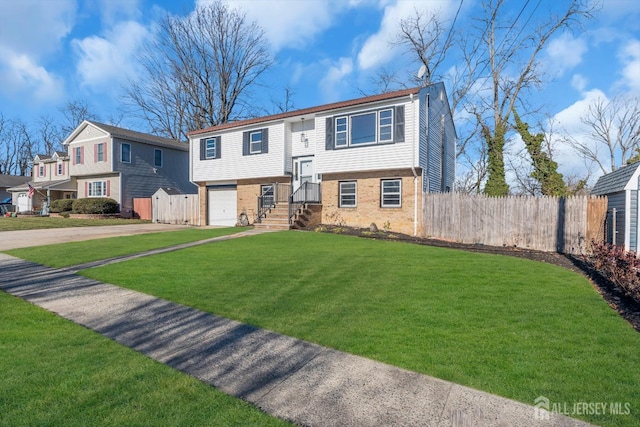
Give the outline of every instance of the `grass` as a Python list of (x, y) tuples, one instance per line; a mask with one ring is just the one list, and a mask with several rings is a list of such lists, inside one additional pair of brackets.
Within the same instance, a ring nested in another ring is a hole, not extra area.
[(31, 247), (6, 251), (6, 253), (20, 258), (27, 259), (47, 266), (59, 268), (114, 257), (136, 253), (169, 246), (237, 233), (247, 229), (233, 227), (214, 229), (188, 228), (184, 230), (107, 238), (102, 239), (61, 244)]
[(556, 266), (509, 257), (317, 233), (283, 232), (232, 240), (85, 271), (86, 276), (131, 288), (264, 328), (532, 404), (538, 396), (546, 396), (552, 402), (565, 402), (571, 407), (576, 402), (622, 402), (631, 404), (631, 415), (580, 415), (582, 419), (602, 425), (640, 425), (640, 335), (610, 309), (584, 277)]
[(238, 399), (228, 396), (197, 380), (150, 359), (99, 335), (0, 291), (0, 373), (0, 425), (13, 427), (43, 425), (78, 426), (95, 425), (106, 426), (139, 425), (151, 426), (182, 425), (188, 426), (235, 425), (277, 426), (286, 424), (261, 412), (256, 408)]
[(91, 219), (69, 218), (48, 217), (28, 216), (20, 215), (14, 218), (0, 217), (0, 232), (5, 231), (9, 231), (52, 228), (84, 227), (89, 226), (124, 225), (129, 224), (151, 223), (150, 221), (131, 219)]

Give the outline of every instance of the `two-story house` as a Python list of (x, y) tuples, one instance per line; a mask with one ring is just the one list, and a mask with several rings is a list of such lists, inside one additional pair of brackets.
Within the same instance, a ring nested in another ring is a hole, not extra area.
[[(108, 197), (119, 202), (121, 215), (126, 217), (133, 215), (133, 199), (149, 197), (161, 187), (172, 188), (184, 193), (195, 193), (196, 189), (189, 181), (188, 171), (189, 165), (188, 144), (173, 140), (91, 121), (85, 120), (71, 133), (62, 144), (68, 149), (66, 153), (56, 153), (48, 159), (44, 156), (36, 156), (33, 165), (31, 186), (36, 190), (32, 198), (27, 198), (25, 211), (37, 208), (46, 197), (51, 201), (62, 198)], [(12, 188), (16, 201), (25, 199), (28, 187)]]
[(287, 218), (290, 225), (300, 205), (314, 205), (311, 214), (321, 218), (313, 222), (368, 227), (372, 222), (381, 228), (416, 235), (422, 231), (422, 200), (425, 193), (451, 191), (455, 175), (455, 156), (456, 134), (444, 85), (438, 82), (427, 87), (409, 89), (221, 125), (190, 132), (190, 178), (199, 188), (202, 218), (210, 225), (235, 225), (240, 217), (254, 223), (263, 223), (282, 206), (296, 205)]
[[(66, 152), (60, 151), (55, 151), (52, 156), (41, 154), (36, 154), (32, 163), (32, 176), (30, 181), (15, 187), (8, 189), (12, 194), (12, 202), (16, 207), (16, 211), (21, 212), (29, 212), (33, 210), (40, 210), (43, 204), (47, 200), (65, 199), (75, 198), (76, 192), (76, 186), (75, 179), (71, 179), (69, 167), (69, 158)], [(33, 194), (29, 198), (29, 185), (33, 190)]]

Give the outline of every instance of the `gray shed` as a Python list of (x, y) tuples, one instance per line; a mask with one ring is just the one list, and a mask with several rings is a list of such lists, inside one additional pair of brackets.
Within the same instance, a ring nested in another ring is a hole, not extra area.
[(639, 226), (640, 222), (640, 199), (639, 195), (640, 187), (640, 161), (618, 169), (599, 178), (592, 191), (593, 195), (603, 195), (608, 197), (607, 224), (607, 242), (623, 246), (628, 251), (640, 252)]

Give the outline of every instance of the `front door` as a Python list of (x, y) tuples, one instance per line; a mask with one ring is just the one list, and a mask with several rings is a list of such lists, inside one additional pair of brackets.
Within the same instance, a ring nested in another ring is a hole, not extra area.
[(294, 160), (294, 168), (293, 187), (293, 191), (297, 190), (300, 186), (307, 182), (313, 183), (316, 182), (315, 178), (313, 161), (313, 157), (307, 157), (303, 158), (299, 158)]

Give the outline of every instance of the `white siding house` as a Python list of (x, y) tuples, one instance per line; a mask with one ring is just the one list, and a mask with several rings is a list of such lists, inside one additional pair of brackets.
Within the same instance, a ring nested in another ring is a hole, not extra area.
[(429, 192), (451, 191), (455, 174), (455, 150), (456, 136), (443, 83), (437, 83), (427, 87), (404, 90), (231, 123), (190, 132), (190, 179), (198, 185), (201, 198), (201, 215), (211, 225), (234, 225), (240, 216), (254, 223), (264, 223), (283, 206), (296, 202), (314, 206), (315, 222), (344, 224), (354, 226), (368, 227), (372, 222), (398, 232), (417, 234), (422, 226), (419, 215), (423, 194)]

